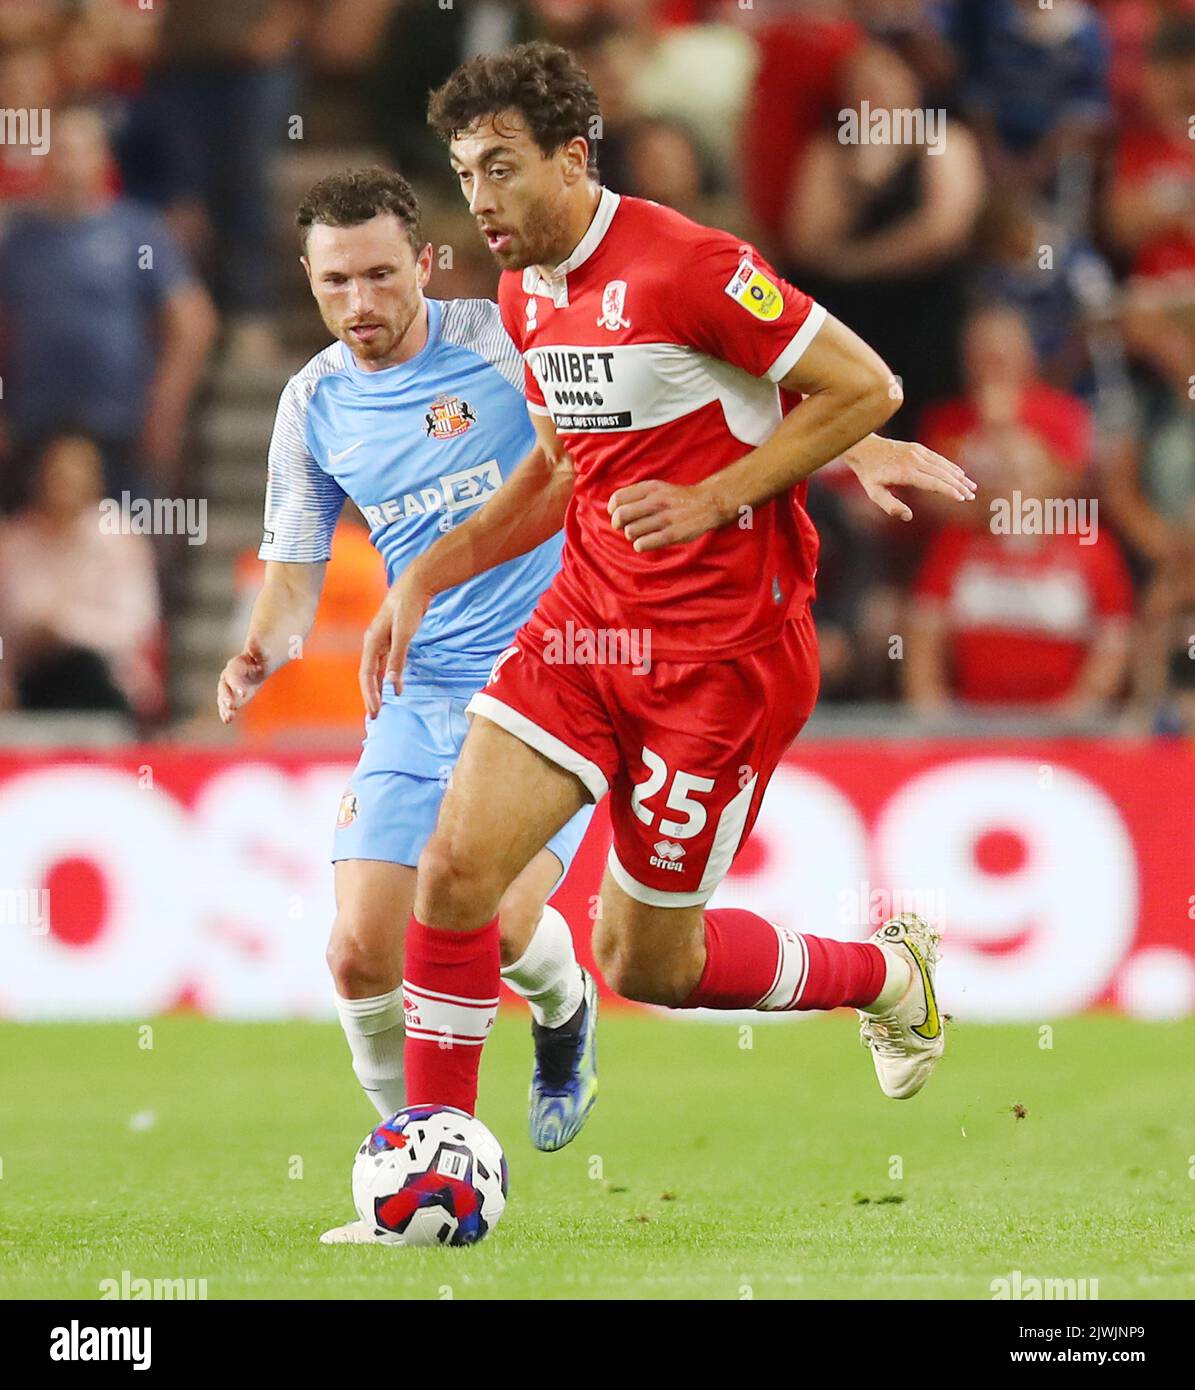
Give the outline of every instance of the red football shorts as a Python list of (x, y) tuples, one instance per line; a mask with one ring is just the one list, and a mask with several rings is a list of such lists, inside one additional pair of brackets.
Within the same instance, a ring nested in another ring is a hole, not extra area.
[(595, 802), (610, 791), (613, 842), (607, 866), (618, 883), (635, 900), (662, 907), (702, 904), (712, 895), (753, 826), (766, 787), (777, 764), (812, 712), (820, 679), (814, 619), (807, 607), (775, 643), (736, 658), (706, 662), (650, 661), (648, 651), (623, 650), (616, 660), (615, 642), (579, 628), (564, 634), (538, 627), (534, 616), (496, 661), (488, 685), (470, 700), (468, 712), (486, 717), (580, 779)]

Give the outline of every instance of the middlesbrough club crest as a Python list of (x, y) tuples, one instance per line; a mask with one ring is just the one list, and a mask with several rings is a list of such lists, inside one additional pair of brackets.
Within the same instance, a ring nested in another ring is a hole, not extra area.
[(611, 331), (615, 331), (630, 327), (630, 321), (624, 314), (627, 286), (627, 282), (622, 280), (613, 280), (606, 284), (602, 298), (602, 314), (596, 321), (597, 325)]
[(425, 417), (425, 428), (427, 436), (438, 439), (449, 439), (462, 434), (470, 428), (476, 421), (475, 413), (468, 403), (455, 395), (447, 395), (436, 398)]

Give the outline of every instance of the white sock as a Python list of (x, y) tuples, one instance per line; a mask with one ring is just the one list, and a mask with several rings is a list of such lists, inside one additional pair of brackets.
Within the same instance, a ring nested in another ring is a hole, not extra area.
[(884, 946), (880, 947), (887, 964), (884, 984), (880, 993), (874, 1001), (860, 1011), (867, 1013), (880, 1013), (885, 1012), (901, 1001), (911, 988), (913, 981), (913, 969), (901, 952)]
[(582, 1003), (583, 979), (575, 954), (571, 932), (565, 919), (554, 907), (546, 905), (529, 945), (519, 960), (501, 970), (501, 975), (514, 991), (528, 1002), (536, 1022), (547, 1027), (557, 1027), (568, 1021)]
[(400, 986), (384, 994), (360, 999), (350, 999), (336, 995), (336, 1006), (351, 1052), (353, 1069), (365, 1093), (383, 1118), (388, 1118), (406, 1104), (403, 1063), (404, 1034), (402, 992)]

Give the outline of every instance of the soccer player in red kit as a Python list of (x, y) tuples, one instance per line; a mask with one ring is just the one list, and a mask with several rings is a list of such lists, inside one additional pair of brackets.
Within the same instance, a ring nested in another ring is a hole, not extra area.
[(398, 578), (367, 635), (360, 674), (367, 707), (376, 713), (383, 678), (397, 682), (407, 644), (433, 595), (525, 551), (565, 526), (564, 566), (470, 705), (473, 721), (421, 865), (404, 978), (407, 1089), (412, 1101), (475, 1108), (480, 1050), (495, 1014), (499, 974), (497, 906), (505, 887), (584, 802), (610, 795), (613, 838), (592, 945), (608, 984), (627, 997), (678, 1008), (859, 1009), (882, 1089), (900, 1099), (921, 1089), (943, 1049), (942, 1027), (932, 987), (937, 931), (913, 916), (888, 922), (866, 943), (816, 937), (741, 910), (704, 907), (751, 829), (771, 773), (813, 709), (819, 679), (811, 608), (818, 538), (802, 504), (809, 474), (844, 455), (873, 499), (893, 516), (912, 515), (888, 487), (907, 483), (966, 500), (974, 488), (960, 468), (926, 449), (873, 435), (901, 402), (892, 372), (865, 343), (769, 267), (751, 246), (654, 203), (615, 194), (597, 182), (592, 139), (600, 118), (590, 81), (566, 50), (536, 42), (463, 64), (432, 97), (429, 121), (449, 141), (452, 166), (502, 274), (499, 302), (505, 327), (522, 352), (538, 446), (489, 502), (424, 553)]

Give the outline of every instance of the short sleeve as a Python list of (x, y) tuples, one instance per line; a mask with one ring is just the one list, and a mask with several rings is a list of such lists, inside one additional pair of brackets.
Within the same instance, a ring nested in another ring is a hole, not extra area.
[(528, 409), (531, 413), (546, 416), (550, 415), (543, 393), (529, 365), (525, 364), (524, 373), (524, 391)]
[[(521, 274), (503, 273), (499, 281), (498, 304), (503, 326), (521, 355), (523, 351), (523, 322), (517, 308), (517, 300), (526, 297), (521, 288)], [(524, 357), (524, 393), (529, 411), (534, 414), (546, 416), (550, 414), (545, 399), (530, 367)]]
[(332, 537), (346, 497), (338, 483), (320, 468), (308, 445), (306, 435), (306, 411), (312, 384), (293, 377), (281, 395), (270, 445), (263, 542), (258, 552), (259, 559), (299, 563), (323, 562), (330, 558)]
[(779, 382), (799, 360), (826, 319), (826, 309), (784, 279), (749, 245), (728, 234), (711, 233), (689, 249), (684, 274), (684, 293), (673, 294), (670, 313), (680, 341), (756, 376)]

